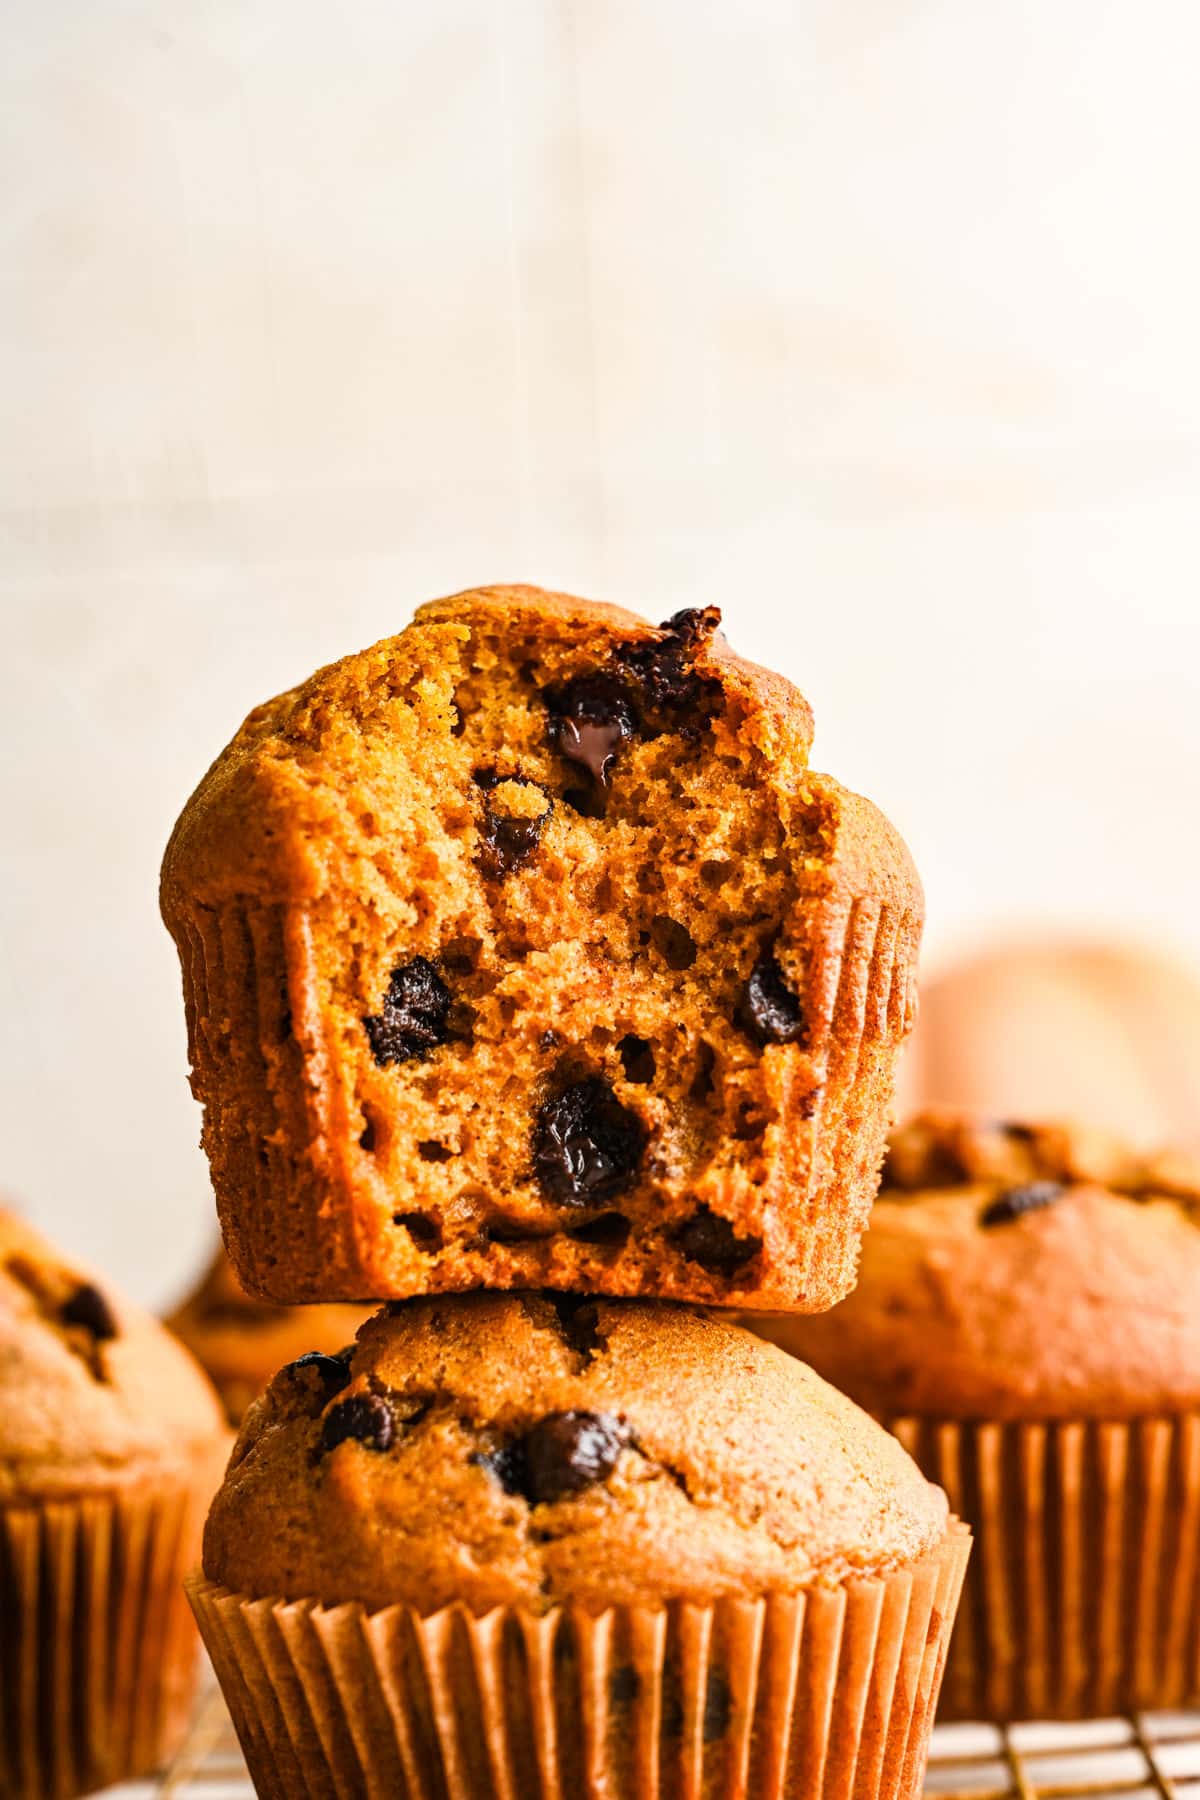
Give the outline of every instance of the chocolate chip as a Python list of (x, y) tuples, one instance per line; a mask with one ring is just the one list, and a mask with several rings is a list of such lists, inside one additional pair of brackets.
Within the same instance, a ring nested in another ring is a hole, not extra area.
[(1012, 1187), (1000, 1193), (980, 1214), (980, 1225), (987, 1227), (1012, 1222), (1027, 1213), (1043, 1209), (1057, 1202), (1066, 1191), (1064, 1184), (1048, 1180), (1041, 1180)]
[(377, 1394), (364, 1393), (353, 1396), (333, 1407), (325, 1417), (321, 1437), (321, 1450), (327, 1453), (346, 1440), (355, 1440), (376, 1451), (386, 1451), (393, 1443), (396, 1431), (394, 1414), (387, 1401)]
[(698, 677), (690, 666), (696, 653), (717, 629), (721, 616), (718, 608), (689, 609), (675, 615), (660, 628), (662, 635), (655, 643), (622, 646), (615, 655), (618, 668), (637, 691), (644, 715), (642, 727), (697, 730), (703, 726), (721, 698), (721, 686), (715, 679)]
[(720, 1669), (710, 1668), (707, 1679), (702, 1722), (703, 1739), (704, 1743), (713, 1743), (723, 1737), (728, 1729), (733, 1712), (733, 1697), (728, 1681)]
[[(491, 879), (500, 880), (523, 865), (534, 853), (553, 814), (553, 801), (545, 794), (546, 809), (538, 816), (511, 816), (496, 810), (490, 800), (486, 804), (480, 836), (479, 862), (483, 873)], [(475, 781), (488, 792), (505, 783), (525, 787), (539, 787), (536, 783), (520, 775), (505, 776), (489, 770), (476, 772)]]
[(118, 1336), (119, 1328), (109, 1303), (99, 1289), (88, 1282), (79, 1285), (61, 1307), (60, 1316), (63, 1324), (84, 1327), (96, 1341), (110, 1340)]
[(634, 1034), (628, 1034), (620, 1040), (617, 1046), (626, 1079), (635, 1085), (649, 1085), (654, 1082), (656, 1074), (656, 1063), (652, 1047), (649, 1041)]
[(451, 995), (431, 962), (421, 955), (393, 969), (380, 1014), (363, 1017), (375, 1061), (380, 1067), (424, 1056), (428, 1051), (445, 1042), (448, 1036), (447, 1019), (451, 1004)]
[(533, 1145), (534, 1174), (543, 1191), (554, 1200), (566, 1205), (585, 1205), (610, 1199), (627, 1190), (635, 1180), (645, 1142), (645, 1132), (638, 1117), (618, 1102), (608, 1081), (594, 1075), (571, 1084), (541, 1106), (537, 1114)]
[(623, 745), (634, 733), (636, 724), (633, 709), (623, 682), (601, 672), (576, 677), (559, 687), (546, 689), (542, 697), (548, 712), (547, 732), (554, 748), (569, 761), (586, 771), (594, 788), (607, 788), (612, 767)]
[(622, 1421), (614, 1416), (583, 1411), (568, 1411), (548, 1414), (521, 1437), (501, 1447), (475, 1455), (472, 1460), (487, 1468), (507, 1494), (523, 1497), (530, 1505), (551, 1504), (607, 1479), (630, 1437)]
[(737, 1011), (737, 1021), (760, 1046), (805, 1042), (807, 1035), (807, 1025), (797, 997), (788, 987), (781, 968), (771, 951), (759, 958), (751, 973)]
[(619, 1420), (611, 1415), (577, 1411), (548, 1414), (523, 1439), (525, 1463), (525, 1490), (532, 1503), (552, 1503), (608, 1479), (628, 1438)]
[(349, 1363), (353, 1350), (334, 1356), (315, 1351), (306, 1353), (288, 1364), (282, 1372), (292, 1374), (309, 1369), (314, 1372), (322, 1386), (324, 1398), (328, 1399), (345, 1387), (351, 1378)]
[(754, 1235), (738, 1236), (730, 1222), (703, 1205), (679, 1230), (676, 1241), (685, 1256), (710, 1272), (729, 1275), (748, 1262), (762, 1250), (762, 1240)]

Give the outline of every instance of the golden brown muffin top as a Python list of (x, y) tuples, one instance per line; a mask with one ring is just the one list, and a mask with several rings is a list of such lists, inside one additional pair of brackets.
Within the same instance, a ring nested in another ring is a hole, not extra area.
[(0, 1501), (51, 1497), (112, 1488), (187, 1472), (200, 1455), (208, 1456), (226, 1433), (216, 1393), (192, 1357), (157, 1321), (115, 1293), (109, 1282), (57, 1253), (37, 1232), (10, 1212), (0, 1208)]
[(660, 1304), (543, 1296), (477, 1294), (397, 1304), (363, 1325), (352, 1360), (312, 1359), (283, 1370), (248, 1415), (207, 1524), (203, 1565), (209, 1578), (244, 1593), (381, 1606), (404, 1602), (426, 1613), (457, 1600), (478, 1613), (503, 1602), (542, 1608), (570, 1600), (592, 1607), (792, 1589), (906, 1565), (938, 1543), (947, 1529), (947, 1505), (894, 1440), (817, 1376), (728, 1320)]
[(251, 1298), (237, 1281), (224, 1250), (219, 1248), (200, 1282), (165, 1320), (168, 1329), (188, 1347), (217, 1387), (231, 1422), (237, 1426), (250, 1402), (259, 1395), (282, 1365), (309, 1351), (335, 1353), (351, 1342), (368, 1309), (342, 1304), (283, 1306)]
[(1007, 1420), (1136, 1417), (1200, 1404), (1200, 1167), (1186, 1154), (1137, 1157), (1104, 1134), (1064, 1125), (978, 1120), (944, 1111), (928, 1111), (894, 1132), (855, 1292), (820, 1318), (758, 1318), (754, 1327), (807, 1361), (879, 1417), (923, 1416)]

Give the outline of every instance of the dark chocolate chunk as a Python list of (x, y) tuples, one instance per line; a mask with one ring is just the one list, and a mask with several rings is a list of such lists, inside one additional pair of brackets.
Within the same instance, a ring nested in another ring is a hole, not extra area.
[(325, 1399), (331, 1398), (345, 1387), (351, 1378), (350, 1361), (352, 1350), (333, 1356), (315, 1351), (304, 1354), (287, 1365), (284, 1372), (291, 1373), (311, 1369), (320, 1381)]
[(608, 1081), (594, 1075), (571, 1084), (541, 1106), (537, 1114), (533, 1144), (534, 1173), (539, 1184), (551, 1199), (567, 1205), (587, 1205), (608, 1200), (627, 1190), (635, 1179), (645, 1143), (645, 1132), (638, 1117), (618, 1102)]
[(432, 963), (422, 955), (393, 969), (380, 1013), (362, 1018), (376, 1063), (381, 1066), (420, 1057), (445, 1042), (448, 1036), (447, 1017), (451, 1004), (451, 995)]
[(605, 674), (597, 673), (573, 678), (561, 687), (548, 689), (542, 695), (548, 711), (548, 735), (553, 746), (564, 757), (586, 771), (594, 788), (607, 788), (610, 772), (624, 743), (634, 734), (636, 723), (632, 706), (622, 681)]
[(531, 1505), (552, 1503), (608, 1479), (630, 1435), (621, 1420), (611, 1415), (577, 1411), (548, 1414), (524, 1435), (500, 1447), (478, 1454), (472, 1459), (487, 1469), (509, 1495), (522, 1497)]
[(386, 1451), (393, 1443), (396, 1433), (395, 1417), (387, 1401), (374, 1393), (361, 1393), (339, 1403), (326, 1414), (321, 1435), (321, 1450), (328, 1453), (345, 1440), (355, 1440), (375, 1451)]
[(1005, 1189), (980, 1214), (980, 1225), (987, 1227), (1012, 1222), (1027, 1213), (1043, 1209), (1057, 1202), (1067, 1190), (1062, 1183), (1049, 1180), (1039, 1180)]
[(694, 655), (719, 626), (721, 616), (718, 608), (689, 609), (675, 615), (660, 628), (662, 635), (655, 643), (622, 646), (617, 653), (617, 666), (638, 693), (645, 728), (694, 728), (703, 726), (721, 696), (720, 683), (697, 675), (691, 667)]
[(119, 1328), (116, 1319), (106, 1298), (93, 1284), (83, 1282), (61, 1306), (60, 1315), (63, 1324), (84, 1327), (96, 1341), (110, 1340), (118, 1336)]
[(703, 1205), (679, 1230), (676, 1241), (685, 1256), (710, 1272), (729, 1275), (747, 1263), (762, 1250), (762, 1240), (754, 1235), (738, 1236), (730, 1222)]
[(737, 1011), (737, 1021), (760, 1046), (805, 1042), (807, 1035), (807, 1025), (797, 997), (787, 986), (781, 969), (773, 953), (768, 951), (759, 959), (751, 973)]
[[(553, 814), (553, 800), (546, 794), (546, 809), (538, 816), (510, 816), (496, 810), (490, 800), (486, 802), (480, 837), (479, 863), (483, 873), (491, 879), (500, 880), (520, 867), (533, 855)], [(533, 788), (539, 785), (520, 775), (505, 776), (491, 770), (476, 772), (476, 783), (489, 793), (504, 782)]]
[(628, 1438), (620, 1421), (612, 1415), (569, 1411), (547, 1415), (527, 1433), (523, 1441), (525, 1468), (524, 1490), (532, 1504), (552, 1503), (608, 1479)]

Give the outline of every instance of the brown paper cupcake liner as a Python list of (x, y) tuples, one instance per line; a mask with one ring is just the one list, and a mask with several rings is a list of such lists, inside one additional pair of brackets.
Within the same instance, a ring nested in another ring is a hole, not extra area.
[(479, 1618), (456, 1606), (426, 1617), (399, 1605), (373, 1613), (360, 1606), (250, 1599), (194, 1576), (187, 1589), (259, 1794), (285, 1800), (480, 1800), (734, 1800), (734, 1796), (901, 1800), (920, 1792), (947, 1647), (970, 1547), (969, 1532), (955, 1522), (941, 1548), (912, 1568), (830, 1590), (654, 1608), (616, 1607), (599, 1614), (564, 1605), (542, 1616), (503, 1606)]
[(192, 1487), (0, 1505), (0, 1792), (6, 1800), (62, 1800), (159, 1767), (183, 1737), (194, 1692), (198, 1645), (181, 1584), (197, 1560), (204, 1496)]
[(903, 1419), (888, 1423), (928, 1477), (946, 1489), (952, 1508), (970, 1522), (977, 1543), (950, 1654), (939, 1718), (943, 1720), (1094, 1717), (1133, 1710), (1181, 1706), (1200, 1697), (1200, 1415), (1118, 1422), (1088, 1421), (1012, 1424)]

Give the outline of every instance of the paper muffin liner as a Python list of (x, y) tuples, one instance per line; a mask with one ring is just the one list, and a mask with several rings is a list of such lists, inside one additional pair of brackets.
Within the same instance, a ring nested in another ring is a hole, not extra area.
[(62, 1800), (156, 1768), (175, 1750), (186, 1729), (194, 1691), (199, 1647), (181, 1584), (196, 1564), (206, 1496), (196, 1483), (172, 1488), (0, 1505), (0, 1792), (6, 1800)]
[(1170, 1418), (1025, 1424), (902, 1419), (887, 1422), (929, 1478), (945, 1488), (953, 1509), (970, 1522), (977, 1544), (950, 1653), (939, 1718), (943, 1720), (1100, 1717), (1119, 1712), (1180, 1706), (1200, 1696), (1200, 1414)]
[(650, 1608), (618, 1606), (597, 1614), (569, 1604), (540, 1615), (504, 1606), (477, 1618), (458, 1605), (423, 1617), (410, 1608), (251, 1599), (194, 1576), (187, 1589), (259, 1794), (282, 1800), (472, 1800), (485, 1793), (501, 1800), (763, 1800), (794, 1795), (889, 1800), (919, 1796), (949, 1637), (970, 1548), (968, 1531), (955, 1521), (939, 1549), (905, 1571), (802, 1593)]

